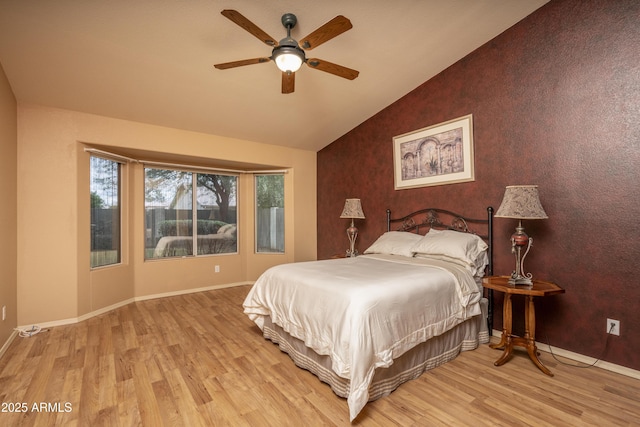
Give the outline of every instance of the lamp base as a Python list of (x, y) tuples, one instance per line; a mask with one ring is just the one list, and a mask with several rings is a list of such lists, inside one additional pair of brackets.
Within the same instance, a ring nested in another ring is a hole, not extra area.
[(514, 272), (511, 276), (508, 282), (510, 286), (517, 287), (522, 287), (531, 288), (533, 285), (532, 279), (528, 277), (519, 276)]
[(352, 218), (351, 222), (351, 226), (346, 230), (350, 244), (350, 248), (346, 252), (347, 257), (355, 257), (358, 255), (358, 251), (355, 248), (355, 244), (358, 234), (358, 230), (355, 226), (354, 224), (354, 220)]
[(532, 245), (533, 239), (526, 234), (522, 226), (521, 219), (519, 223), (515, 233), (511, 236), (512, 252), (515, 256), (516, 268), (512, 273), (508, 283), (510, 286), (519, 287), (532, 287), (532, 273), (524, 273), (524, 259), (529, 252)]

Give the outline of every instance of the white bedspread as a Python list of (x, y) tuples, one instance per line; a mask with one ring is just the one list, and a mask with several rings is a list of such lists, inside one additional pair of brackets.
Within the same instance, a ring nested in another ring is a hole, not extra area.
[(360, 257), (280, 265), (269, 269), (255, 283), (244, 302), (244, 312), (262, 329), (264, 316), (270, 316), (273, 322), (320, 354), (331, 356), (333, 370), (340, 376), (350, 380), (348, 403), (352, 421), (369, 400), (368, 388), (376, 368), (390, 366), (396, 358), (416, 345), (441, 334), (471, 317), (481, 313), (479, 304), (481, 292), (470, 273), (452, 263), (387, 255), (365, 255)]

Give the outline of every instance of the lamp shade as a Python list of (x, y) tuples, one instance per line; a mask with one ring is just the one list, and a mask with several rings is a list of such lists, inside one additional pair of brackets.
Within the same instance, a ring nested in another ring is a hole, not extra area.
[(365, 216), (363, 212), (360, 199), (355, 198), (351, 199), (346, 199), (345, 205), (340, 218), (365, 219)]
[(502, 202), (494, 216), (504, 218), (527, 219), (547, 219), (548, 217), (541, 204), (539, 197), (537, 185), (516, 185), (512, 186), (507, 186), (504, 195)]

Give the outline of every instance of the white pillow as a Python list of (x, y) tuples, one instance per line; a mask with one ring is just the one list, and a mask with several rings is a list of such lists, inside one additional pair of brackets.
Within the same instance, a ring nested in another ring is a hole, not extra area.
[(413, 257), (414, 253), (412, 249), (415, 244), (423, 238), (421, 235), (408, 232), (396, 231), (391, 231), (383, 234), (368, 248), (364, 252), (364, 254), (381, 254), (400, 255), (408, 257)]
[(411, 250), (417, 255), (448, 257), (459, 261), (476, 269), (485, 267), (476, 264), (479, 260), (481, 264), (487, 257), (482, 257), (482, 253), (487, 250), (488, 245), (477, 235), (449, 230), (443, 230), (435, 233), (429, 232), (414, 245)]
[(483, 251), (478, 258), (471, 264), (467, 262), (458, 259), (443, 255), (429, 255), (417, 253), (415, 256), (417, 258), (428, 259), (432, 259), (450, 262), (465, 268), (477, 279), (484, 277), (487, 263), (488, 265), (488, 256), (486, 251)]

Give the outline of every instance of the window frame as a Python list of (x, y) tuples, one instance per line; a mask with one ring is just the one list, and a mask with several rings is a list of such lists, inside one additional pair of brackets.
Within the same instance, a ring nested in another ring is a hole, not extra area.
[[(231, 177), (235, 178), (235, 205), (228, 205), (235, 207), (235, 221), (236, 227), (238, 227), (238, 206), (240, 181), (239, 174), (215, 169), (202, 169), (181, 165), (175, 165), (170, 164), (149, 162), (143, 165), (143, 204), (144, 218), (145, 244), (143, 258), (145, 262), (149, 261), (152, 262), (166, 260), (172, 260), (186, 258), (193, 258), (213, 256), (236, 255), (240, 253), (240, 241), (236, 233), (235, 246), (235, 251), (231, 252), (208, 253), (202, 254), (198, 253), (198, 205), (197, 200), (198, 196), (197, 191), (199, 184), (197, 179), (198, 175), (215, 175)], [(154, 257), (147, 257), (146, 235), (147, 231), (147, 169), (152, 169), (187, 173), (191, 175), (191, 225), (192, 229), (191, 236), (187, 235), (183, 237), (191, 237), (191, 254)]]
[(90, 263), (89, 264), (90, 270), (94, 270), (122, 265), (124, 257), (123, 250), (124, 246), (123, 243), (124, 239), (123, 228), (124, 221), (123, 190), (123, 182), (125, 174), (124, 167), (127, 163), (116, 158), (105, 155), (90, 153), (89, 164), (89, 194), (91, 199), (92, 192), (93, 175), (92, 158), (110, 161), (117, 164), (117, 182), (118, 218), (119, 222), (118, 227), (118, 238), (117, 261), (112, 263), (107, 264), (93, 265), (93, 252), (94, 234), (91, 229), (93, 225), (91, 218), (93, 211), (91, 200), (89, 208), (90, 213), (89, 246)]
[[(278, 171), (276, 172), (254, 173), (253, 181), (254, 191), (254, 253), (258, 255), (284, 255), (286, 252), (286, 236), (285, 232), (286, 230), (284, 213), (285, 213), (285, 171)], [(260, 242), (259, 218), (258, 187), (258, 179), (265, 176), (282, 176), (282, 213), (281, 211), (282, 219), (282, 250), (261, 251), (259, 246)]]

